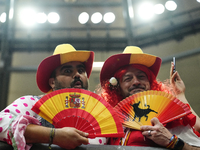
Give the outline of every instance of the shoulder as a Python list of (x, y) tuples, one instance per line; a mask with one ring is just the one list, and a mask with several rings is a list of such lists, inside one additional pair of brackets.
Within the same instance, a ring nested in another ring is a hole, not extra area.
[(24, 95), (26, 96), (22, 96), (15, 100), (14, 102), (17, 101), (22, 101), (22, 102), (27, 100), (30, 101), (34, 101), (32, 102), (36, 101), (35, 102), (39, 100), (41, 97), (40, 96), (30, 95)]
[(6, 109), (12, 109), (10, 110), (14, 109), (14, 110), (18, 108), (19, 109), (25, 108), (25, 109), (29, 108), (33, 108), (32, 107), (40, 98), (37, 96), (29, 95), (24, 96), (20, 97), (14, 101), (9, 105), (8, 105)]

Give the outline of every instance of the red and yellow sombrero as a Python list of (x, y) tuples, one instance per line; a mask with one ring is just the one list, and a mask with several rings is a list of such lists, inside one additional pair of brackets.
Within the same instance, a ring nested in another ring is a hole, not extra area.
[(103, 83), (103, 82), (108, 80), (112, 77), (114, 76), (114, 75), (121, 67), (132, 64), (137, 64), (146, 66), (149, 70), (151, 70), (155, 77), (157, 76), (162, 62), (161, 58), (157, 57), (153, 55), (143, 53), (143, 52), (139, 47), (133, 46), (127, 46), (123, 52), (122, 54), (118, 54), (110, 56), (106, 61), (105, 61), (100, 73), (100, 81), (102, 85)]
[(86, 68), (87, 77), (89, 78), (92, 70), (92, 68), (94, 57), (94, 52), (90, 51), (76, 51), (76, 50), (72, 45), (68, 44), (60, 44), (62, 45), (58, 45), (55, 49), (53, 55), (46, 58), (41, 62), (38, 68), (36, 76), (36, 81), (39, 88), (42, 92), (47, 93), (51, 88), (49, 84), (49, 79), (53, 71), (59, 66), (68, 62), (76, 61), (83, 62)]

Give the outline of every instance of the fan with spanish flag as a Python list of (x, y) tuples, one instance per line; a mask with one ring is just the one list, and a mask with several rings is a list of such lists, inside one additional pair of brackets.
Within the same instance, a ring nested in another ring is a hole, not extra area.
[(89, 138), (100, 137), (123, 137), (124, 135), (123, 128), (117, 113), (115, 111), (110, 104), (109, 104), (102, 98), (98, 95), (94, 93), (87, 90), (74, 88), (67, 88), (65, 89), (57, 90), (50, 93), (44, 96), (38, 101), (36, 103), (32, 108), (32, 110), (51, 123), (57, 128), (66, 127), (73, 127), (84, 132), (89, 133)]

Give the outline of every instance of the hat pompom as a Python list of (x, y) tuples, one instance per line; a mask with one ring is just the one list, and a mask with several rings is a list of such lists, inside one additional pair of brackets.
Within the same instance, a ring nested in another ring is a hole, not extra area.
[(109, 81), (111, 85), (116, 86), (118, 83), (117, 79), (115, 77), (111, 77)]

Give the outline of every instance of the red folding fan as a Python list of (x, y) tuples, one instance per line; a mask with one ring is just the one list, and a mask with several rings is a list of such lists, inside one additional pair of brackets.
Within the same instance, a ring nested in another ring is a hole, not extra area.
[(157, 117), (162, 124), (167, 123), (191, 113), (190, 108), (185, 104), (172, 95), (171, 94), (160, 91), (156, 91), (150, 90), (151, 91), (146, 91), (138, 93), (128, 97), (117, 104), (114, 108), (118, 113), (123, 126), (135, 129), (140, 130), (140, 126), (145, 125), (151, 125), (150, 121), (153, 117)]
[(115, 111), (105, 100), (96, 94), (92, 92), (82, 89), (78, 89), (70, 88), (68, 89), (63, 89), (52, 92), (46, 95), (36, 102), (32, 109), (35, 112), (52, 124), (57, 128), (64, 127), (73, 127), (85, 132), (89, 133), (89, 138), (98, 137), (123, 137), (124, 135), (123, 128), (117, 113)]

